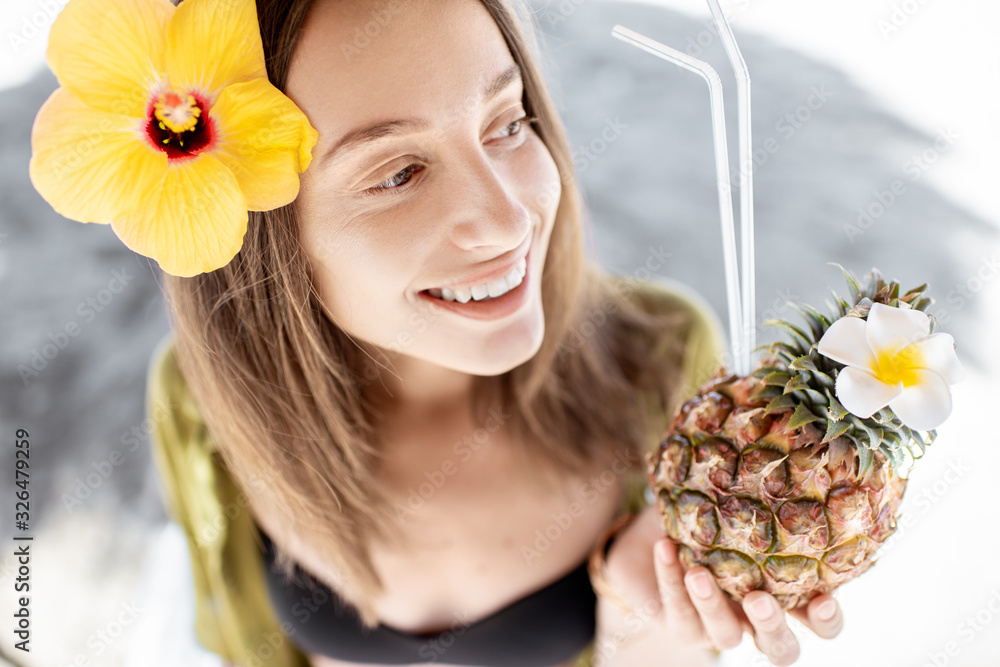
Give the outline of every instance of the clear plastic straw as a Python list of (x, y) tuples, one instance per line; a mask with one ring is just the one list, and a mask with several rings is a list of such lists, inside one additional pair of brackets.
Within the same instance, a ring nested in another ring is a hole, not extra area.
[(721, 80), (716, 71), (708, 64), (620, 25), (615, 25), (612, 31), (613, 36), (700, 75), (707, 82), (709, 89), (712, 115), (717, 177), (717, 186), (721, 220), (723, 253), (729, 316), (730, 343), (732, 355), (733, 371), (741, 376), (750, 373), (750, 351), (745, 342), (745, 334), (748, 330), (743, 314), (732, 205), (730, 174), (722, 87)]
[(743, 362), (749, 367), (751, 363), (751, 355), (756, 346), (755, 283), (755, 251), (754, 240), (752, 139), (749, 71), (738, 47), (730, 26), (721, 9), (718, 0), (708, 0), (709, 4), (727, 55), (736, 76), (738, 103), (740, 170), (739, 178), (741, 205), (742, 295), (743, 329)]

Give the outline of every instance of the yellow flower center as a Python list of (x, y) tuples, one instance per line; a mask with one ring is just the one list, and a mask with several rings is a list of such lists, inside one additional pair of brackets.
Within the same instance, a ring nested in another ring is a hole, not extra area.
[(196, 91), (184, 92), (168, 89), (153, 96), (147, 110), (149, 116), (145, 129), (151, 145), (167, 154), (168, 159), (176, 161), (192, 159), (200, 153), (215, 148), (216, 131), (210, 110), (209, 102)]
[(154, 113), (161, 130), (168, 130), (177, 134), (191, 130), (195, 127), (201, 114), (201, 109), (197, 104), (194, 96), (190, 94), (184, 95), (172, 91), (168, 91), (160, 94), (154, 105)]
[(922, 357), (915, 345), (909, 345), (893, 353), (886, 350), (877, 351), (874, 371), (877, 378), (884, 383), (895, 386), (901, 383), (906, 387), (918, 384), (919, 380), (917, 369), (924, 367)]

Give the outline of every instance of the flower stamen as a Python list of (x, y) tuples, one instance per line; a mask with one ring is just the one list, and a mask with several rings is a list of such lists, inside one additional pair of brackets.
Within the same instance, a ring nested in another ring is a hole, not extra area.
[(154, 115), (159, 121), (159, 127), (164, 130), (168, 129), (172, 132), (178, 134), (188, 131), (194, 128), (201, 114), (201, 110), (192, 94), (188, 94), (183, 96), (173, 91), (168, 91), (160, 94), (154, 105)]
[(208, 103), (196, 93), (180, 93), (171, 89), (158, 94), (151, 102), (148, 108), (148, 119), (146, 130), (151, 143), (173, 160), (189, 159), (212, 146), (214, 138), (214, 124), (208, 112)]

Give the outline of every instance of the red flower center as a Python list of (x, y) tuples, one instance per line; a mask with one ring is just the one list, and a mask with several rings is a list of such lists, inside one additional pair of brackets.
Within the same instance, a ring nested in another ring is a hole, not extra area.
[(151, 145), (166, 153), (169, 160), (188, 159), (213, 146), (215, 138), (215, 124), (208, 112), (209, 102), (198, 93), (182, 93), (168, 89), (150, 100), (147, 110), (146, 132)]

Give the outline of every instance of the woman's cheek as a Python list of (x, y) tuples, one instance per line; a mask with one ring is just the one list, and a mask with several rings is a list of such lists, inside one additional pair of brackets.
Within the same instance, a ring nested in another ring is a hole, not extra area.
[(540, 212), (546, 217), (553, 215), (558, 205), (561, 193), (561, 182), (557, 166), (547, 148), (540, 138), (533, 131), (523, 147), (524, 159), (518, 163), (517, 175), (527, 196), (524, 201), (531, 208)]

